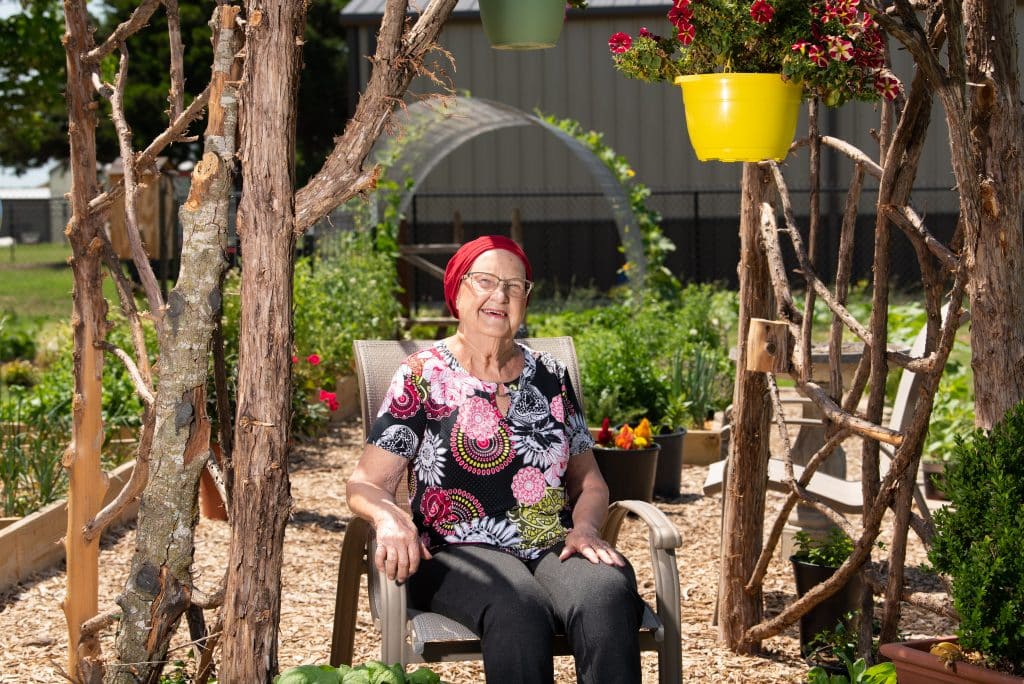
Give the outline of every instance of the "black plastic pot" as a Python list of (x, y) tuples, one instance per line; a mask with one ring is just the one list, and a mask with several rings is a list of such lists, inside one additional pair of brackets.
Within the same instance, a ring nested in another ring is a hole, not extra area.
[(661, 446), (658, 457), (656, 475), (653, 489), (654, 495), (670, 499), (675, 499), (680, 495), (681, 475), (681, 470), (683, 463), (685, 428), (678, 428), (675, 432), (659, 434), (654, 436), (654, 441)]
[[(806, 658), (812, 651), (811, 643), (816, 635), (825, 631), (834, 631), (837, 624), (852, 612), (859, 616), (862, 583), (859, 576), (854, 574), (840, 590), (801, 617), (799, 626), (801, 654)], [(794, 572), (798, 597), (802, 597), (815, 586), (831, 578), (838, 568), (812, 564), (790, 557)], [(858, 627), (855, 619), (846, 622), (848, 630), (855, 633)]]

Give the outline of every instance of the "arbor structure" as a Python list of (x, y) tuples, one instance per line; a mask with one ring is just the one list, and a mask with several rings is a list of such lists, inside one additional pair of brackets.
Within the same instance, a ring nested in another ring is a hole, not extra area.
[[(780, 423), (790, 494), (764, 545), (739, 546), (733, 540), (761, 539), (764, 487), (748, 482), (764, 483), (766, 456), (753, 447), (766, 441), (769, 413), (758, 410), (764, 400), (761, 383), (744, 366), (746, 340), (741, 335), (732, 462), (726, 485), (719, 611), (720, 638), (736, 651), (757, 651), (761, 640), (776, 634), (840, 588), (853, 573), (864, 571), (874, 592), (886, 595), (881, 640), (895, 639), (902, 601), (921, 601), (902, 590), (907, 529), (913, 528), (927, 547), (935, 530), (926, 507), (913, 511), (911, 495), (935, 392), (959, 326), (964, 293), (970, 296), (977, 425), (988, 428), (1022, 397), (1024, 309), (1021, 285), (1024, 244), (1021, 229), (1021, 168), (1015, 157), (1022, 140), (1013, 1), (931, 2), (923, 13), (909, 2), (898, 0), (888, 8), (874, 2), (876, 21), (914, 56), (918, 68), (898, 111), (882, 110), (878, 157), (818, 133), (813, 105), (808, 138), (813, 188), (822, 148), (846, 156), (854, 166), (844, 211), (835, 289), (829, 289), (816, 275), (813, 258), (819, 220), (813, 195), (809, 228), (801, 232), (790, 206), (785, 178), (776, 164), (744, 172), (744, 198), (757, 197), (764, 172), (770, 171), (783, 215), (779, 226), (773, 206), (763, 201), (760, 213), (744, 210), (740, 219), (744, 253), (741, 268), (741, 300), (752, 313), (765, 281), (761, 270), (742, 265), (767, 260), (776, 318), (785, 322), (794, 341), (791, 374), (798, 388), (817, 404), (826, 418), (830, 437), (796, 479), (773, 375), (767, 381)], [(770, 620), (761, 621), (761, 579), (789, 511), (799, 502), (816, 508), (856, 540), (853, 554), (834, 576)], [(951, 244), (941, 244), (912, 206), (910, 196), (930, 118), (933, 92), (944, 107), (962, 217)], [(928, 319), (925, 354), (914, 357), (888, 344), (889, 248), (896, 232), (912, 242), (919, 261)], [(864, 511), (859, 531), (804, 487), (841, 439), (849, 436), (861, 437)], [(859, 321), (845, 308), (853, 230), (865, 173), (878, 178), (871, 316), (868, 322)], [(911, 370), (921, 378), (911, 424), (897, 433), (882, 425), (885, 380), (891, 365)], [(829, 339), (831, 381), (826, 386), (812, 379), (810, 359), (812, 308), (819, 297), (833, 313)], [(897, 529), (888, 554), (888, 575), (882, 576), (867, 563), (883, 517), (892, 508)], [(851, 386), (844, 389), (838, 362), (844, 329), (866, 347)], [(805, 291), (802, 306), (793, 295), (781, 256), (780, 238), (786, 238), (796, 254)], [(886, 473), (880, 468), (879, 443), (889, 444), (895, 451)], [(871, 620), (862, 620), (861, 647), (869, 653)], [(927, 606), (955, 616), (950, 604)], [(751, 313), (743, 313), (742, 332)]]

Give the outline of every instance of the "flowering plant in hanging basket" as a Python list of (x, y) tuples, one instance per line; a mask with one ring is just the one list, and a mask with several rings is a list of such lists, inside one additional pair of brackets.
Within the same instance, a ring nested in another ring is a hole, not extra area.
[(630, 77), (652, 82), (672, 81), (681, 76), (717, 73), (778, 73), (787, 81), (801, 85), (805, 97), (816, 96), (829, 106), (838, 106), (850, 100), (873, 101), (895, 98), (901, 90), (901, 83), (885, 65), (884, 42), (868, 7), (862, 7), (859, 0), (675, 0), (667, 15), (671, 31), (665, 38), (642, 27), (636, 37), (624, 32), (614, 33), (608, 41), (616, 69)]
[(643, 418), (634, 430), (628, 423), (613, 431), (610, 426), (610, 419), (605, 416), (595, 439), (597, 445), (609, 449), (638, 450), (651, 448), (654, 443), (653, 432), (651, 424), (647, 418)]

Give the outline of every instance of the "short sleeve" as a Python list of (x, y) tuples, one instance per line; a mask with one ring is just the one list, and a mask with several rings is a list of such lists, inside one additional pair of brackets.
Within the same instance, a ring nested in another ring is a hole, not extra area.
[(405, 362), (397, 369), (367, 438), (367, 443), (374, 445), (403, 458), (411, 459), (416, 455), (426, 427), (426, 415), (418, 387), (419, 381), (409, 364)]
[(562, 394), (565, 407), (565, 421), (571, 456), (585, 451), (592, 448), (594, 443), (567, 368), (563, 368), (561, 381), (562, 385)]

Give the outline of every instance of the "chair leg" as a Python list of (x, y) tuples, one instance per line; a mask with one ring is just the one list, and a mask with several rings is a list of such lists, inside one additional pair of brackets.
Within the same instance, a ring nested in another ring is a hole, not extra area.
[(344, 537), (340, 558), (330, 660), (330, 664), (334, 667), (344, 664), (352, 665), (354, 648), (355, 628), (359, 601), (360, 579), (366, 568), (366, 545), (371, 529), (367, 521), (360, 518), (353, 518), (348, 523)]

